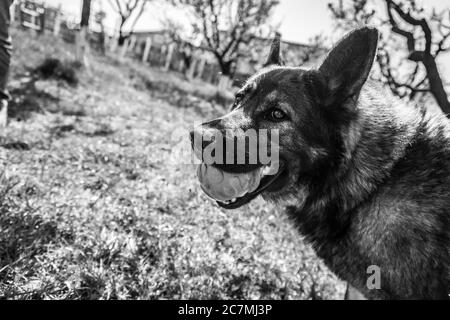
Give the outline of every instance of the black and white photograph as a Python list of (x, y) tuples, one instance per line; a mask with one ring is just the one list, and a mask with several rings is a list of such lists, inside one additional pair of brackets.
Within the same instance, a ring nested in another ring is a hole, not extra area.
[(0, 0), (0, 300), (143, 300), (156, 303), (170, 300), (163, 311), (184, 319), (270, 317), (283, 310), (280, 301), (300, 302), (310, 300), (450, 300), (450, 0)]

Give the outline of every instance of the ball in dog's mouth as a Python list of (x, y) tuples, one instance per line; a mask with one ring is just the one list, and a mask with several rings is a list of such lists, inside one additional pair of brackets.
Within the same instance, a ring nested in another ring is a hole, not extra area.
[(220, 206), (226, 209), (236, 209), (250, 202), (269, 187), (281, 174), (284, 168), (282, 164), (275, 166), (272, 164), (262, 166), (257, 169), (247, 173), (231, 173), (223, 171), (212, 165), (200, 164), (197, 171), (197, 175), (201, 185), (202, 190), (211, 198), (217, 201)]

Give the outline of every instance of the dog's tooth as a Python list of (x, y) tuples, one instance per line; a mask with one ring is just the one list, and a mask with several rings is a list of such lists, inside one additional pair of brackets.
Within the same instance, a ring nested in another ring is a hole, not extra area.
[(279, 163), (277, 162), (275, 162), (265, 166), (263, 169), (262, 174), (265, 176), (269, 175), (273, 175), (277, 174), (279, 167)]

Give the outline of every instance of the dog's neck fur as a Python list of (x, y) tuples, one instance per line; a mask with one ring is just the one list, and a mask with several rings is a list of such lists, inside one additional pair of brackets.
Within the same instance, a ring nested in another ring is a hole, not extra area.
[(364, 108), (359, 108), (359, 117), (350, 127), (348, 132), (343, 134), (347, 136), (343, 141), (348, 141), (345, 149), (347, 153), (338, 173), (338, 183), (334, 189), (335, 197), (344, 203), (342, 209), (346, 211), (351, 210), (367, 198), (389, 177), (394, 166), (405, 154), (407, 146), (413, 139), (417, 132), (422, 116), (419, 110), (392, 99), (388, 99), (383, 95), (382, 99), (378, 99), (380, 92), (373, 92), (372, 88), (368, 87), (362, 93), (357, 105), (364, 105)]
[[(319, 247), (329, 240), (338, 238), (344, 234), (350, 222), (353, 210), (372, 196), (390, 175), (395, 163), (404, 156), (408, 145), (416, 134), (422, 117), (419, 110), (404, 105), (398, 101), (386, 99), (385, 94), (380, 98), (379, 88), (374, 89), (367, 84), (361, 93), (356, 105), (358, 112), (358, 118), (342, 133), (345, 143), (345, 154), (337, 172), (330, 176), (323, 188), (305, 186), (302, 192), (306, 191), (306, 198), (304, 194), (298, 198), (305, 199), (300, 207), (289, 207), (288, 212), (295, 221), (301, 232), (315, 247)], [(313, 189), (322, 191), (319, 192), (309, 192)], [(363, 104), (364, 108), (357, 108)]]

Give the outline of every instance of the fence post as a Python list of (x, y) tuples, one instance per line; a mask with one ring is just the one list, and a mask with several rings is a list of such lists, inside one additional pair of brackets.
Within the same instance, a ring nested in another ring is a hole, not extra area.
[(60, 32), (61, 20), (61, 16), (60, 18), (61, 12), (61, 6), (59, 6), (57, 11), (56, 14), (54, 24), (53, 34), (54, 36), (58, 36)]
[(172, 59), (173, 54), (174, 50), (174, 44), (170, 44), (168, 48), (164, 70), (167, 71), (169, 70)]
[(200, 61), (200, 63), (198, 69), (197, 78), (202, 78), (202, 77), (204, 70), (206, 62), (206, 59), (202, 57)]
[(137, 39), (135, 36), (131, 36), (130, 39), (131, 39), (129, 43), (129, 45), (127, 49), (127, 53), (129, 51), (133, 51), (135, 47)]
[(187, 75), (189, 79), (193, 79), (195, 73), (197, 61), (199, 61), (195, 58), (193, 58)]
[(207, 82), (213, 84), (217, 83), (216, 82), (216, 79), (217, 75), (214, 71), (214, 69), (210, 69), (208, 75), (208, 77)]
[(142, 58), (142, 62), (146, 63), (147, 61), (148, 63), (148, 59), (150, 52), (152, 43), (152, 39), (149, 37), (147, 37), (146, 40), (145, 46)]
[(1, 100), (0, 103), (0, 129), (1, 129), (7, 126), (8, 120), (8, 104), (6, 100)]

